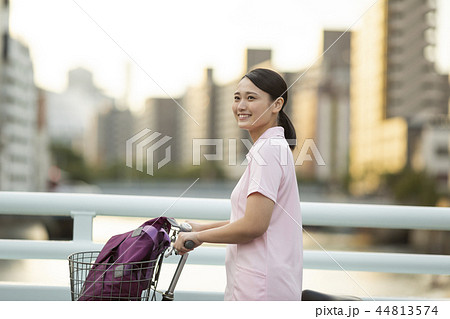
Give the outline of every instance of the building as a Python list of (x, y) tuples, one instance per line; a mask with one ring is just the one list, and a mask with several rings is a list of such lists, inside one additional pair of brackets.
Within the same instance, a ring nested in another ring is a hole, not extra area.
[(352, 45), (351, 68), (351, 124), (350, 147), (350, 172), (353, 182), (351, 191), (355, 194), (373, 193), (379, 187), (382, 174), (398, 172), (410, 163), (420, 139), (422, 129), (430, 117), (439, 114), (445, 114), (448, 96), (448, 85), (444, 76), (437, 74), (433, 64), (435, 13), (434, 1), (422, 0), (403, 1), (399, 0), (379, 0), (364, 17), (362, 28), (353, 34)]
[(450, 165), (449, 161), (450, 129), (450, 119), (445, 116), (437, 116), (430, 120), (423, 128), (418, 145), (413, 156), (412, 167), (418, 171), (425, 171), (427, 174), (435, 179), (438, 193), (450, 195), (449, 174)]
[(349, 93), (350, 71), (350, 42), (351, 36), (350, 32), (324, 30), (322, 34), (322, 46), (319, 52), (319, 58), (306, 69), (298, 72), (283, 74), (290, 88), (287, 109), (297, 132), (297, 147), (293, 153), (296, 160), (296, 169), (302, 179), (315, 180), (331, 184), (340, 182), (348, 173), (349, 125)]
[(47, 92), (47, 107), (48, 105), (47, 119), (50, 139), (52, 143), (64, 145), (71, 148), (82, 155), (86, 159), (88, 163), (95, 163), (96, 159), (96, 151), (98, 146), (96, 126), (97, 120), (97, 114), (103, 110), (110, 108), (114, 104), (114, 99), (103, 94), (101, 90), (94, 84), (92, 73), (86, 69), (80, 68), (72, 69), (68, 74), (68, 85), (65, 91), (61, 93)]
[(95, 163), (101, 167), (106, 167), (120, 163), (125, 166), (126, 152), (126, 141), (133, 136), (134, 132), (135, 118), (129, 109), (121, 110), (114, 105), (103, 110), (98, 114), (97, 121), (97, 145)]
[(321, 80), (320, 61), (316, 61), (310, 68), (296, 72), (290, 76), (291, 80), (287, 83), (290, 88), (288, 94), (288, 99), (287, 112), (296, 130), (297, 138), (297, 146), (293, 152), (296, 166), (296, 170), (299, 174), (300, 178), (307, 180), (314, 180), (317, 176), (317, 167), (316, 158), (311, 153), (308, 146), (312, 141), (320, 150), (320, 145), (317, 145), (318, 121), (318, 109), (319, 89)]
[(351, 33), (349, 32), (324, 30), (323, 35), (323, 42), (322, 52), (327, 52), (322, 56), (320, 68), (320, 84), (318, 98), (317, 125), (317, 131), (316, 142), (321, 155), (326, 165), (316, 165), (318, 180), (334, 183), (340, 183), (348, 174), (348, 160), (349, 144), (350, 122), (350, 69)]
[(218, 86), (216, 92), (216, 123), (217, 137), (223, 142), (222, 160), (218, 162), (223, 169), (225, 173), (229, 178), (236, 179), (240, 176), (246, 167), (241, 165), (244, 160), (247, 149), (241, 140), (243, 138), (248, 138), (244, 131), (239, 128), (232, 110), (233, 97), (240, 79), (236, 79), (222, 85)]
[(39, 191), (47, 191), (49, 187), (48, 183), (49, 181), (49, 172), (51, 164), (50, 145), (46, 119), (47, 117), (47, 108), (46, 93), (44, 90), (37, 88), (37, 113), (35, 139), (34, 145), (35, 147), (34, 170), (34, 174), (33, 174), (35, 182), (34, 190)]
[(447, 75), (441, 75), (437, 73), (434, 66), (436, 37), (435, 33), (436, 17), (436, 0), (416, 0), (412, 1), (390, 0), (387, 2), (388, 18), (388, 29), (387, 46), (388, 58), (386, 96), (387, 100), (386, 117), (393, 117), (399, 116), (404, 118), (408, 125), (408, 160), (412, 158), (420, 139), (422, 128), (437, 114), (447, 114), (448, 88)]
[(244, 74), (255, 68), (262, 67), (266, 67), (270, 68), (272, 59), (272, 50), (270, 49), (265, 49), (247, 48), (246, 50), (245, 57), (243, 74)]
[(45, 123), (42, 119), (45, 111), (43, 101), (39, 99), (38, 91), (34, 83), (33, 74), (33, 67), (28, 47), (22, 43), (10, 37), (8, 27), (9, 1), (2, 1), (0, 5), (0, 14), (2, 18), (0, 29), (1, 36), (0, 45), (1, 54), (0, 59), (0, 190), (19, 191), (45, 191), (48, 171), (48, 154)]
[(386, 27), (387, 73), (386, 94), (387, 102), (386, 117), (392, 117), (401, 116), (407, 120), (409, 128), (420, 114), (447, 114), (448, 86), (447, 75), (441, 75), (436, 72), (434, 64), (435, 58), (435, 40), (436, 8), (435, 1), (427, 0), (414, 0), (410, 1), (394, 0), (384, 0), (384, 7), (387, 11), (387, 23)]
[(196, 86), (189, 87), (182, 98), (180, 104), (182, 108), (175, 110), (178, 114), (178, 122), (180, 129), (180, 138), (179, 149), (182, 162), (181, 165), (186, 168), (193, 168), (198, 165), (195, 161), (194, 157), (197, 150), (193, 141), (203, 144), (199, 150), (201, 154), (215, 152), (213, 146), (207, 145), (209, 142), (201, 142), (202, 139), (213, 139), (217, 137), (215, 115), (216, 117), (216, 85), (213, 78), (213, 70), (209, 68), (205, 69), (202, 82)]
[[(179, 125), (180, 118), (185, 115), (178, 104), (181, 104), (179, 99), (163, 98), (147, 98), (143, 111), (135, 116), (134, 130), (133, 134), (129, 134), (128, 138), (146, 129), (152, 130), (146, 136), (156, 133), (161, 134), (155, 138), (154, 142), (148, 144), (147, 146), (154, 145), (160, 141), (168, 146), (156, 149), (153, 156), (161, 160), (166, 158), (166, 148), (170, 145), (170, 161), (172, 164), (179, 165), (181, 158), (181, 141), (182, 139), (180, 133), (181, 129)], [(164, 137), (168, 141), (164, 142)]]

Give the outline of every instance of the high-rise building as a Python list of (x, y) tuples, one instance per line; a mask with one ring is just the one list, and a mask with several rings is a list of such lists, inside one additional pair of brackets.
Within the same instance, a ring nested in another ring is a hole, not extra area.
[(439, 75), (434, 68), (435, 57), (436, 33), (435, 29), (436, 21), (436, 0), (388, 0), (384, 5), (387, 13), (386, 36), (387, 73), (386, 92), (387, 103), (386, 113), (387, 117), (401, 116), (407, 120), (409, 126), (416, 125), (422, 123), (413, 123), (420, 121), (420, 114), (426, 114), (428, 118), (432, 114), (447, 114), (448, 83), (446, 75)]
[(102, 111), (98, 114), (97, 127), (97, 148), (95, 162), (101, 166), (107, 166), (121, 163), (122, 165), (126, 160), (126, 141), (134, 135), (134, 118), (129, 109), (121, 110), (114, 105), (109, 108)]
[(450, 128), (450, 119), (446, 116), (438, 116), (428, 121), (423, 128), (421, 136), (418, 144), (413, 155), (412, 166), (416, 171), (425, 171), (429, 176), (434, 178), (436, 182), (437, 192), (444, 194), (450, 194), (449, 177), (449, 171), (450, 167), (449, 158)]
[(350, 54), (351, 32), (335, 31), (325, 30), (323, 33), (323, 45), (322, 52), (325, 52), (321, 58), (320, 73), (321, 71), (318, 99), (317, 124), (317, 133), (316, 140), (318, 149), (326, 165), (319, 165), (316, 162), (317, 179), (322, 181), (333, 182), (339, 182), (348, 175), (348, 162), (350, 119)]
[(290, 87), (289, 93), (289, 104), (287, 108), (297, 132), (297, 147), (293, 153), (296, 160), (296, 166), (301, 178), (318, 180), (324, 182), (338, 182), (348, 174), (349, 124), (349, 93), (350, 71), (350, 42), (351, 36), (350, 32), (324, 30), (322, 36), (322, 46), (319, 51), (320, 57), (307, 69), (284, 75)]
[[(167, 136), (171, 139), (166, 142), (171, 149), (170, 156), (170, 162), (173, 164), (179, 164), (180, 158), (181, 143), (182, 139), (180, 135), (180, 127), (178, 123), (180, 121), (180, 117), (184, 116), (178, 104), (180, 104), (180, 100), (169, 98), (155, 98), (157, 97), (147, 99), (142, 113), (136, 115), (134, 129), (134, 135), (145, 129), (152, 130), (146, 136), (156, 133), (161, 134), (151, 144), (153, 145)], [(160, 147), (154, 151), (155, 158), (164, 159), (165, 157), (166, 147)], [(130, 134), (128, 138), (129, 138), (133, 135)]]
[(2, 59), (0, 59), (0, 69), (2, 69), (2, 64), (3, 66), (5, 56), (7, 55), (8, 49), (9, 27), (9, 1), (0, 1), (0, 34), (1, 38), (0, 45), (0, 52)]
[(410, 160), (420, 139), (422, 128), (437, 114), (447, 114), (448, 86), (447, 75), (440, 75), (435, 71), (436, 19), (436, 0), (415, 0), (411, 1), (389, 0), (387, 3), (388, 19), (387, 54), (387, 72), (386, 95), (387, 100), (386, 117), (400, 116), (407, 120), (408, 128), (408, 160)]
[(40, 121), (44, 111), (38, 103), (38, 92), (34, 83), (33, 74), (33, 67), (28, 47), (22, 43), (10, 37), (8, 28), (9, 6), (9, 1), (0, 1), (0, 15), (2, 19), (0, 23), (0, 49), (1, 53), (0, 60), (0, 189), (16, 191), (45, 191), (45, 181), (49, 163), (44, 159), (48, 156), (45, 138), (45, 122)]
[[(216, 135), (215, 111), (216, 87), (213, 77), (213, 69), (206, 68), (202, 82), (197, 86), (189, 87), (181, 100), (180, 104), (184, 109), (177, 109), (180, 128), (180, 137), (179, 150), (175, 150), (180, 154), (183, 166), (188, 167), (192, 167), (196, 165), (194, 162), (194, 139), (213, 139)], [(213, 148), (205, 144), (205, 146), (201, 148), (200, 152), (210, 153)]]
[(270, 66), (272, 58), (272, 50), (270, 49), (265, 49), (247, 48), (246, 51), (244, 65), (244, 73), (248, 72), (253, 69), (259, 67)]
[[(302, 179), (316, 179), (317, 173), (317, 167), (316, 158), (312, 155), (307, 143), (313, 143), (317, 145), (318, 101), (319, 97), (319, 90), (321, 78), (320, 65), (320, 61), (316, 61), (310, 68), (296, 72), (290, 76), (291, 80), (287, 79), (289, 88), (288, 97), (287, 114), (289, 115), (296, 130), (297, 140), (297, 146), (293, 152), (296, 163), (296, 170)], [(306, 151), (305, 157), (301, 154)], [(320, 145), (318, 147), (320, 151)]]
[(96, 136), (97, 138), (96, 126), (97, 114), (103, 110), (107, 109), (113, 105), (114, 99), (105, 95), (94, 83), (92, 73), (84, 68), (76, 68), (68, 72), (68, 85), (65, 91), (59, 93), (51, 92), (47, 92), (47, 103), (48, 107), (47, 118), (50, 138), (53, 143), (62, 144), (67, 146), (78, 152), (90, 162), (95, 162), (93, 157), (97, 146)]
[(248, 133), (238, 127), (235, 117), (232, 111), (232, 106), (234, 94), (238, 85), (239, 79), (236, 79), (217, 87), (216, 102), (216, 120), (217, 138), (220, 138), (223, 142), (223, 159), (220, 164), (228, 178), (236, 179), (240, 177), (245, 169), (245, 166), (241, 165), (245, 158), (245, 154), (249, 151), (241, 139), (249, 139)]
[(51, 160), (49, 140), (46, 118), (47, 106), (46, 95), (44, 90), (38, 88), (37, 93), (37, 116), (35, 138), (35, 145), (34, 170), (33, 177), (35, 181), (34, 191), (48, 191), (49, 173), (51, 164)]
[(88, 165), (96, 165), (100, 159), (98, 152), (99, 147), (98, 114), (112, 107), (114, 102), (112, 98), (105, 96), (98, 87), (95, 86), (92, 73), (84, 68), (76, 68), (68, 72), (68, 87), (62, 92), (58, 92), (45, 91), (45, 97), (47, 108), (46, 117), (46, 121), (48, 125), (48, 133), (50, 141), (53, 144), (65, 146), (80, 154)]
[(382, 174), (398, 172), (409, 164), (420, 137), (421, 130), (430, 117), (445, 113), (448, 89), (445, 78), (436, 72), (434, 66), (435, 1), (423, 0), (379, 0), (364, 17), (361, 29), (355, 32), (352, 42), (351, 73), (351, 127), (350, 150), (350, 171), (353, 182), (352, 191), (356, 194), (370, 193), (377, 190)]

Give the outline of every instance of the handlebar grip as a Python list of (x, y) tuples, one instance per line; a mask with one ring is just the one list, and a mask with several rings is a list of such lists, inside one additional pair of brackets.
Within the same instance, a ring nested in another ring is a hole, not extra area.
[(195, 245), (195, 243), (193, 241), (189, 240), (184, 243), (184, 247), (188, 249), (193, 249)]

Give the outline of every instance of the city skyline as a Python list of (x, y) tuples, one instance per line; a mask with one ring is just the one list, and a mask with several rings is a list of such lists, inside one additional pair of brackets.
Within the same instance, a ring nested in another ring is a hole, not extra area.
[[(321, 30), (325, 28), (345, 30), (358, 20), (363, 13), (373, 4), (374, 0), (356, 1), (345, 1), (345, 6), (326, 0), (315, 3), (284, 1), (275, 9), (266, 2), (248, 3), (231, 2), (215, 4), (199, 1), (192, 5), (176, 2), (170, 6), (162, 4), (148, 4), (144, 7), (135, 3), (129, 3), (126, 11), (116, 3), (108, 3), (108, 10), (104, 10), (104, 2), (68, 1), (43, 1), (11, 0), (10, 33), (29, 46), (34, 65), (36, 85), (57, 92), (65, 89), (68, 71), (79, 66), (92, 70), (96, 84), (108, 94), (116, 98), (122, 98), (125, 94), (125, 76), (127, 63), (131, 64), (131, 86), (128, 100), (134, 108), (142, 106), (148, 96), (178, 97), (190, 86), (196, 85), (200, 81), (204, 68), (211, 67), (215, 70), (216, 81), (222, 84), (234, 79), (242, 73), (243, 52), (246, 47), (267, 48), (273, 49), (273, 66), (282, 71), (298, 70), (306, 67), (314, 61), (319, 50)], [(448, 60), (438, 56), (444, 54), (449, 56), (448, 49), (442, 42), (446, 22), (442, 15), (450, 15), (449, 5), (438, 0), (438, 16), (437, 63), (441, 70), (448, 72)], [(146, 41), (147, 36), (155, 41)]]

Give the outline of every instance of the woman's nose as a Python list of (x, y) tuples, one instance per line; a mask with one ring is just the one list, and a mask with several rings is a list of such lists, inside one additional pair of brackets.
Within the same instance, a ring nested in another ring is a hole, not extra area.
[(243, 100), (239, 101), (237, 109), (239, 111), (245, 110), (246, 108), (246, 102), (243, 98)]

